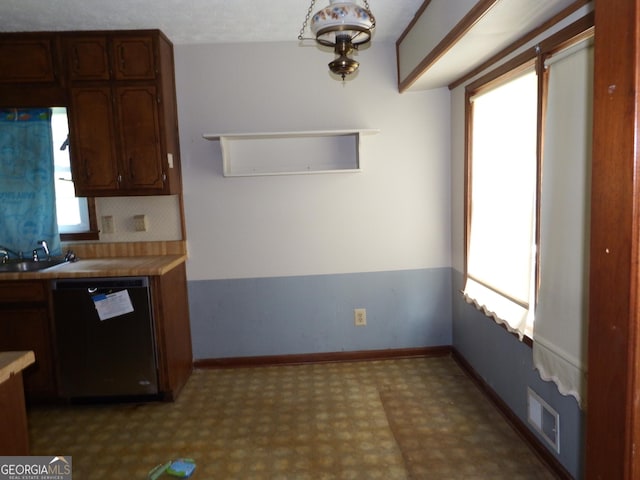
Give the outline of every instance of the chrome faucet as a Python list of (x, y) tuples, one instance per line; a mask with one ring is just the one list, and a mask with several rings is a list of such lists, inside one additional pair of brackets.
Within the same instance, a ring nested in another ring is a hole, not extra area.
[(46, 259), (49, 260), (50, 258), (50, 253), (47, 242), (44, 240), (40, 240), (36, 243), (38, 243), (39, 247), (38, 247), (32, 251), (32, 257), (33, 261), (40, 261), (39, 255), (38, 254), (38, 250), (42, 249), (46, 255)]
[(7, 263), (9, 260), (11, 255), (12, 255), (17, 259), (22, 259), (22, 252), (16, 252), (12, 250), (7, 247), (0, 245), (0, 255), (2, 255), (2, 258), (1, 263)]
[(47, 242), (45, 240), (42, 240), (38, 241), (38, 243), (42, 248), (47, 256), (47, 258), (50, 258), (50, 253)]

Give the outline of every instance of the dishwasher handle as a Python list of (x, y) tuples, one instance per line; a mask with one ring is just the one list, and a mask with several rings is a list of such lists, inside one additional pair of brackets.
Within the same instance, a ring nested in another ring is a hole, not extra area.
[(52, 280), (52, 286), (53, 290), (86, 290), (90, 293), (94, 293), (99, 289), (107, 289), (148, 288), (149, 284), (149, 277), (104, 277), (102, 278), (62, 279)]

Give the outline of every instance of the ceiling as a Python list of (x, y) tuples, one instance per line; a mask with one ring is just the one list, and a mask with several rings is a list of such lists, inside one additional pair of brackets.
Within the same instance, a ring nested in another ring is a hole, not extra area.
[[(157, 28), (163, 31), (174, 44), (296, 41), (311, 1), (305, 0), (277, 0), (269, 2), (262, 0), (152, 0), (1, 0), (0, 11), (0, 31), (92, 30), (111, 29), (138, 29)], [(377, 21), (374, 40), (395, 42), (413, 18), (424, 0), (369, 0), (370, 8)], [(328, 0), (319, 0), (313, 8), (313, 13), (328, 5)], [(307, 28), (305, 35), (311, 36)]]
[[(555, 32), (560, 26), (576, 20), (593, 9), (593, 2), (584, 2), (579, 0), (502, 0), (491, 4), (485, 11), (477, 12), (463, 35), (450, 44), (440, 56), (416, 77), (407, 90), (425, 90), (445, 86), (469, 73), (504, 49), (514, 44), (526, 34), (533, 31), (550, 19), (561, 16), (562, 20), (550, 29)], [(431, 2), (412, 33), (421, 30), (420, 26), (423, 19), (430, 23), (422, 27), (422, 31), (435, 31), (447, 16), (453, 12), (457, 15), (454, 19), (461, 19), (468, 13), (469, 5), (474, 0), (466, 0), (466, 8), (461, 0), (446, 2), (442, 0)], [(419, 60), (424, 59), (430, 47), (425, 39), (412, 41)], [(535, 36), (536, 42), (551, 33), (546, 32)], [(526, 44), (516, 51), (520, 52), (527, 48)], [(400, 48), (400, 63), (403, 50), (403, 44)], [(418, 61), (413, 63), (408, 62), (413, 68)], [(431, 46), (436, 51), (435, 41)], [(533, 43), (533, 39), (529, 39), (529, 46)], [(565, 17), (568, 11), (574, 12)]]

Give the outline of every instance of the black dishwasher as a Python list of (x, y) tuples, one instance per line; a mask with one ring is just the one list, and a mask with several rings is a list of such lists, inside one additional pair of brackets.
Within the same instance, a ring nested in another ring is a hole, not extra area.
[(119, 278), (64, 279), (53, 281), (54, 321), (61, 395), (70, 399), (116, 399), (124, 397), (142, 397), (158, 395), (158, 377), (153, 317), (147, 277), (123, 277)]

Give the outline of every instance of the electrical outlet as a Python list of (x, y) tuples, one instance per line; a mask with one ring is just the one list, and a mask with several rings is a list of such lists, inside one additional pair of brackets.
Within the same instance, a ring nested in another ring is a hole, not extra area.
[(108, 234), (114, 233), (115, 232), (115, 228), (113, 216), (109, 215), (105, 216), (102, 216), (101, 218), (102, 232)]
[(145, 232), (148, 228), (146, 215), (142, 214), (138, 215), (136, 215), (132, 218), (134, 218), (134, 223), (135, 231), (141, 232)]
[(355, 326), (366, 326), (366, 309), (364, 308), (357, 308), (355, 309), (354, 310), (354, 320)]

